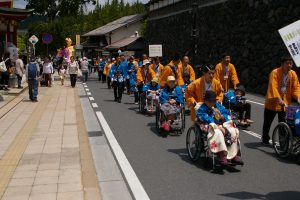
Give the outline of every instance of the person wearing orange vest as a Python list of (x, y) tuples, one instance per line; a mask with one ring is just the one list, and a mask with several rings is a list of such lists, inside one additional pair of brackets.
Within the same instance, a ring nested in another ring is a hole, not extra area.
[(167, 78), (170, 76), (174, 76), (176, 80), (177, 85), (179, 86), (184, 85), (184, 82), (182, 76), (182, 65), (179, 54), (175, 54), (173, 57), (172, 61), (167, 65), (165, 66), (164, 71), (160, 79), (160, 83), (161, 87), (164, 87), (167, 81)]
[(203, 69), (204, 74), (201, 78), (197, 79), (193, 82), (187, 87), (185, 96), (187, 105), (191, 108), (191, 117), (192, 121), (195, 121), (196, 117), (196, 111), (199, 107), (204, 101), (204, 96), (207, 90), (208, 91), (213, 91), (216, 93), (217, 99), (218, 102), (222, 103), (223, 99), (223, 91), (222, 86), (218, 80), (214, 78), (214, 73), (215, 73), (213, 65), (207, 65), (209, 66), (204, 66)]
[(143, 60), (143, 62), (142, 66), (138, 68), (137, 75), (136, 73), (137, 79), (136, 77), (137, 86), (139, 94), (141, 94), (143, 91), (143, 86), (149, 82), (151, 82), (156, 76), (154, 71), (149, 67), (151, 63), (146, 59), (147, 60)]
[(157, 57), (156, 56), (153, 60), (153, 64), (150, 65), (150, 69), (151, 67), (152, 69), (155, 73), (157, 78), (158, 78), (158, 82), (160, 79), (160, 78), (162, 75), (164, 71), (164, 67), (160, 62), (159, 58)]
[(231, 58), (228, 54), (224, 54), (222, 57), (222, 61), (218, 64), (216, 65), (215, 70), (215, 77), (221, 84), (225, 92), (229, 90), (230, 88), (234, 88), (235, 90), (237, 83), (238, 85), (239, 81), (236, 71), (235, 67), (231, 62)]
[(189, 63), (190, 61), (188, 56), (184, 56), (182, 60), (182, 77), (186, 77), (184, 76), (189, 75), (190, 79), (189, 81), (191, 82), (195, 81), (195, 73), (193, 68)]
[(269, 144), (270, 137), (269, 134), (270, 127), (276, 115), (278, 115), (278, 122), (285, 122), (285, 108), (291, 104), (293, 98), (297, 100), (298, 104), (300, 103), (300, 90), (299, 81), (296, 72), (292, 69), (293, 61), (291, 57), (283, 57), (281, 61), (281, 66), (275, 69), (270, 73), (269, 78), (269, 83), (265, 101), (264, 117), (263, 130), (262, 142), (265, 144)]

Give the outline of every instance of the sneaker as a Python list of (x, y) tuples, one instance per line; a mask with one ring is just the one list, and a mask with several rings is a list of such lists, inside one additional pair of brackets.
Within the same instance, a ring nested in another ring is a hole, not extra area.
[(270, 145), (269, 139), (262, 139), (262, 143), (265, 145)]
[(133, 104), (137, 105), (140, 103), (136, 102)]
[(114, 98), (114, 102), (117, 102), (119, 100), (115, 99)]
[(222, 158), (221, 157), (220, 164), (222, 166), (228, 166), (228, 162), (226, 157)]
[(243, 165), (244, 163), (241, 158), (240, 156), (237, 156), (232, 159), (232, 160), (235, 164), (239, 165)]
[(116, 102), (121, 103), (121, 99), (117, 99), (119, 100)]

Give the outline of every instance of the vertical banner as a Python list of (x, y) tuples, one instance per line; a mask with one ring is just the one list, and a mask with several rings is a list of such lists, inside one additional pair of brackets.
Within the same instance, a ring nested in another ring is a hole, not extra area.
[(76, 45), (80, 45), (80, 41), (81, 43), (80, 39), (80, 35), (76, 35)]
[(278, 30), (287, 48), (295, 63), (297, 67), (300, 67), (300, 20), (297, 21), (289, 25)]

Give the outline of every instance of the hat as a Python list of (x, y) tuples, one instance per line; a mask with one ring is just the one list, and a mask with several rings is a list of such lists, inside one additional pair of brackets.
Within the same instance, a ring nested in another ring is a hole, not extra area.
[(167, 82), (176, 81), (175, 77), (173, 76), (168, 76), (167, 78)]
[(143, 61), (143, 66), (144, 66), (151, 63), (148, 61), (150, 60), (146, 59), (144, 60)]
[(216, 93), (213, 91), (206, 91), (204, 98), (205, 101), (216, 101)]
[(87, 57), (83, 57), (83, 60), (87, 60)]
[(152, 79), (152, 82), (158, 83), (158, 78), (156, 77)]
[(241, 91), (243, 96), (245, 96), (246, 90), (245, 92), (245, 88), (242, 84), (238, 84), (236, 87), (236, 91)]
[(203, 66), (203, 69), (202, 69), (204, 73), (208, 73), (207, 72), (215, 70), (215, 66), (214, 66), (210, 64), (208, 65)]
[(112, 57), (112, 61), (115, 61), (117, 59), (113, 58)]

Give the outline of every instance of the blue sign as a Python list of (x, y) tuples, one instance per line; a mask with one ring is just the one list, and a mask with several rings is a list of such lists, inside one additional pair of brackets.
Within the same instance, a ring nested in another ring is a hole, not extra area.
[(48, 44), (50, 44), (53, 40), (53, 36), (50, 34), (47, 33), (43, 35), (42, 38), (43, 43)]

